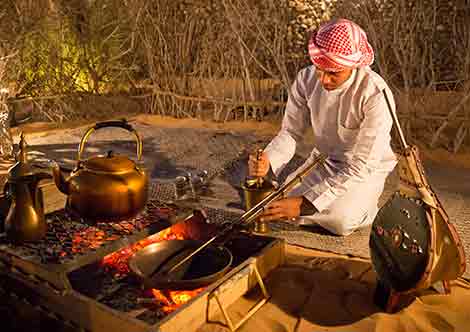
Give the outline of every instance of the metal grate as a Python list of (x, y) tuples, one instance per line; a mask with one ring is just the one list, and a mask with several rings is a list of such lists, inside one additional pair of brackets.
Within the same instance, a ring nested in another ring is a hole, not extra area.
[(119, 240), (134, 236), (141, 232), (152, 233), (151, 229), (154, 225), (156, 231), (166, 228), (169, 224), (165, 223), (171, 210), (155, 200), (150, 200), (143, 212), (131, 219), (118, 222), (108, 222), (102, 221), (92, 225), (88, 224), (79, 218), (73, 216), (64, 209), (47, 215), (46, 220), (49, 227), (45, 238), (39, 242), (17, 244), (11, 243), (4, 235), (0, 240), (0, 251), (5, 251), (26, 260), (42, 264), (65, 264), (84, 256), (91, 255), (99, 256), (97, 251)]

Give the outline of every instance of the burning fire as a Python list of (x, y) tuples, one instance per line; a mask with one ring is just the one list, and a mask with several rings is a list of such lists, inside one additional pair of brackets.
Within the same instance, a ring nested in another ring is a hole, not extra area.
[[(138, 242), (126, 248), (105, 256), (101, 264), (108, 271), (116, 276), (129, 274), (128, 261), (133, 254), (146, 246), (160, 241), (171, 240), (197, 239), (202, 237), (201, 230), (197, 226), (198, 218), (191, 218), (174, 225), (164, 230)], [(150, 292), (146, 292), (146, 296), (154, 298), (156, 303), (163, 312), (169, 314), (204, 290), (204, 287), (192, 290), (174, 290), (164, 291), (151, 288)]]
[(203, 288), (199, 288), (194, 290), (188, 291), (172, 291), (164, 292), (160, 290), (154, 289), (151, 290), (153, 296), (157, 302), (161, 304), (161, 310), (168, 314), (172, 312), (182, 305), (189, 301), (198, 294), (204, 290), (204, 286)]

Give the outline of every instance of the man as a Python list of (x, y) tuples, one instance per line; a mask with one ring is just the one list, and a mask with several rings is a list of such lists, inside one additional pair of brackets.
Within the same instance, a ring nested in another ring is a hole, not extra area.
[(261, 215), (262, 222), (283, 219), (306, 225), (319, 225), (336, 235), (348, 235), (357, 229), (372, 224), (378, 210), (378, 199), (383, 190), (385, 180), (396, 164), (396, 159), (390, 145), (392, 121), (383, 94), (384, 88), (390, 98), (393, 110), (395, 106), (391, 92), (384, 80), (369, 67), (373, 62), (374, 54), (365, 33), (357, 24), (345, 19), (339, 19), (321, 26), (311, 37), (309, 43), (309, 54), (313, 65), (305, 68), (299, 72), (291, 88), (280, 131), (265, 149), (259, 162), (253, 155), (249, 157), (248, 167), (250, 176), (265, 176), (271, 171), (277, 176), (292, 158), (305, 130), (309, 127), (313, 130), (314, 148), (303, 166), (288, 177), (287, 181), (291, 179), (321, 152), (329, 156), (324, 166), (313, 171), (284, 198), (271, 203)]

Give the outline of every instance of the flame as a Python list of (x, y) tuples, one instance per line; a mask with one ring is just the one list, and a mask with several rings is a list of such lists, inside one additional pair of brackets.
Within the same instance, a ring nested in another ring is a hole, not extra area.
[(204, 287), (188, 291), (168, 291), (166, 296), (161, 290), (153, 289), (151, 290), (154, 297), (161, 305), (161, 310), (168, 314), (174, 311), (179, 307), (189, 301), (205, 289)]

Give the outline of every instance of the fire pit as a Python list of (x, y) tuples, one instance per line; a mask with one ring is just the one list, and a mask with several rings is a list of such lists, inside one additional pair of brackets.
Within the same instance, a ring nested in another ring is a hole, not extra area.
[[(228, 274), (206, 287), (187, 290), (169, 290), (147, 289), (129, 272), (128, 261), (132, 255), (149, 244), (175, 239), (196, 240), (205, 240), (214, 234), (221, 225), (216, 220), (221, 218), (229, 222), (231, 215), (221, 210), (207, 209), (202, 213), (197, 212), (185, 219), (173, 224), (168, 221), (177, 213), (174, 208), (152, 199), (143, 213), (135, 218), (117, 223), (99, 223), (88, 225), (74, 219), (61, 210), (48, 216), (49, 230), (45, 241), (34, 244), (15, 246), (3, 240), (0, 244), (0, 260), (6, 272), (1, 285), (3, 291), (12, 301), (22, 306), (27, 305), (76, 327), (91, 331), (108, 331), (114, 328), (124, 331), (181, 331), (202, 325), (216, 313), (221, 313), (230, 329), (234, 330), (265, 302), (268, 297), (262, 279), (273, 269), (281, 264), (284, 258), (284, 245), (281, 240), (239, 231), (232, 235), (225, 245), (234, 256)], [(246, 317), (236, 324), (232, 322), (226, 308), (258, 283), (265, 295), (254, 308), (248, 312)]]
[(99, 258), (157, 232), (170, 226), (169, 220), (171, 209), (154, 201), (150, 201), (144, 212), (135, 218), (115, 223), (101, 222), (90, 225), (68, 214), (62, 210), (47, 215), (48, 231), (44, 240), (36, 243), (25, 243), (21, 245), (12, 244), (3, 236), (0, 240), (0, 260), (13, 271), (35, 279), (44, 281), (57, 292), (65, 291), (70, 288), (66, 275), (70, 272)]

